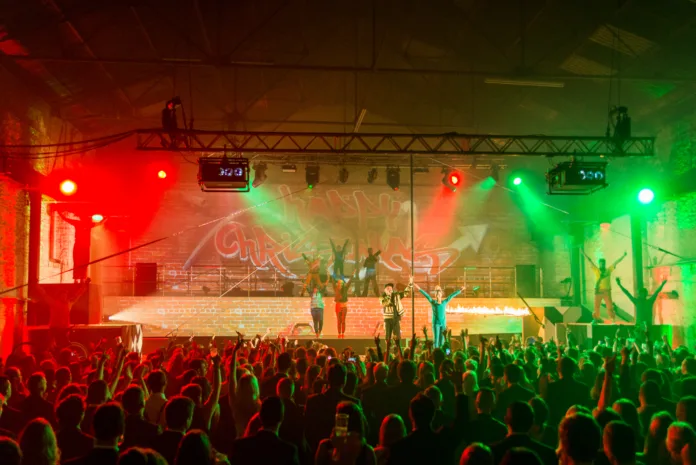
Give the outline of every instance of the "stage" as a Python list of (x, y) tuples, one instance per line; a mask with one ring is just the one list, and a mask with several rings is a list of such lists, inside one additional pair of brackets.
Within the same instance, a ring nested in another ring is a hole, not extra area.
[[(237, 331), (249, 336), (270, 332), (288, 337), (311, 336), (311, 330), (305, 326), (311, 323), (309, 308), (310, 299), (306, 297), (278, 298), (266, 297), (238, 298), (190, 297), (150, 297), (108, 296), (103, 299), (104, 318), (112, 322), (135, 323), (143, 325), (144, 337), (165, 337), (175, 334), (182, 336), (235, 336)], [(459, 313), (447, 313), (448, 327), (456, 334), (465, 329), (471, 334), (516, 334), (537, 335), (540, 327), (531, 316), (519, 316), (461, 313), (465, 311), (487, 312), (505, 308), (524, 311), (526, 307), (520, 299), (472, 298), (454, 298), (448, 308)], [(377, 332), (385, 333), (378, 327), (383, 321), (379, 300), (374, 297), (350, 298), (348, 315), (346, 321), (346, 339), (372, 339)], [(421, 336), (423, 326), (431, 327), (431, 306), (423, 297), (417, 296), (415, 300), (415, 331)], [(337, 335), (336, 319), (333, 298), (327, 296), (325, 303), (323, 336), (327, 339), (335, 339)], [(528, 299), (529, 305), (539, 318), (543, 319), (545, 307), (555, 307), (561, 305), (559, 299)], [(406, 312), (401, 323), (403, 338), (410, 337), (412, 323), (410, 299), (405, 299)]]

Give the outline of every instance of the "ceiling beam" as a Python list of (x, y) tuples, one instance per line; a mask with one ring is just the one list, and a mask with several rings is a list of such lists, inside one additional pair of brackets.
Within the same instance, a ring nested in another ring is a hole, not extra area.
[(611, 76), (603, 75), (556, 74), (544, 73), (522, 74), (489, 70), (443, 69), (409, 68), (370, 67), (352, 66), (335, 66), (267, 63), (263, 62), (238, 62), (220, 63), (213, 60), (194, 60), (171, 58), (163, 58), (159, 60), (119, 58), (86, 58), (72, 57), (30, 56), (11, 54), (5, 54), (0, 57), (17, 61), (37, 61), (47, 63), (76, 64), (91, 63), (105, 65), (153, 66), (174, 67), (189, 66), (199, 68), (212, 68), (247, 69), (295, 71), (312, 71), (346, 73), (377, 74), (405, 74), (451, 76), (474, 76), (511, 79), (539, 79), (577, 81), (604, 81), (618, 78), (625, 81), (682, 82), (696, 82), (696, 76), (666, 76), (658, 74), (652, 75), (615, 75)]

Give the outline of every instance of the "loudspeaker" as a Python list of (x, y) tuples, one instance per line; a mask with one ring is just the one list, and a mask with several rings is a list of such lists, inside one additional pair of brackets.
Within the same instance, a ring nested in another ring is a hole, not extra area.
[(157, 263), (136, 263), (136, 268), (134, 294), (137, 296), (148, 296), (156, 293), (158, 289), (158, 268)]
[[(102, 308), (101, 287), (95, 284), (90, 283), (85, 291), (73, 305), (70, 314), (70, 321), (71, 325), (80, 324), (97, 324), (101, 322)], [(50, 318), (50, 308), (49, 303), (42, 300), (30, 301), (27, 310), (27, 320), (28, 326), (44, 326), (49, 324)], [(41, 287), (49, 297), (57, 298), (62, 297), (61, 294), (74, 295), (82, 284), (43, 284)]]
[(517, 292), (525, 298), (536, 298), (540, 297), (539, 286), (536, 274), (536, 265), (516, 265), (515, 269), (516, 275), (516, 282)]

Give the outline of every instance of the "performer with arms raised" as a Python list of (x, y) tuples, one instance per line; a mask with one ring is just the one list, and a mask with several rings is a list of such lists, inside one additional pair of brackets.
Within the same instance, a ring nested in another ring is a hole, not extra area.
[(421, 292), (431, 305), (432, 311), (432, 326), (434, 347), (439, 348), (442, 344), (442, 331), (446, 326), (446, 309), (449, 301), (458, 295), (466, 289), (465, 285), (448, 296), (447, 298), (443, 299), (443, 292), (440, 285), (436, 285), (434, 291), (434, 297), (431, 296), (417, 284), (414, 283), (415, 288)]
[(365, 272), (365, 276), (363, 284), (363, 291), (362, 296), (366, 297), (368, 293), (368, 289), (371, 281), (372, 283), (375, 296), (379, 295), (378, 290), (376, 276), (376, 267), (379, 261), (379, 256), (381, 252), (380, 250), (373, 254), (373, 248), (367, 248), (368, 256), (364, 261)]
[(354, 276), (347, 280), (341, 275), (334, 275), (333, 279), (334, 281), (334, 289), (335, 309), (337, 320), (338, 338), (343, 340), (346, 326), (346, 317), (348, 309), (348, 294), (351, 282)]
[(622, 291), (629, 299), (633, 304), (635, 308), (635, 321), (636, 325), (641, 325), (645, 324), (649, 326), (653, 325), (653, 310), (654, 304), (658, 296), (667, 282), (665, 279), (651, 296), (648, 294), (648, 290), (644, 287), (640, 289), (637, 297), (634, 297), (622, 284), (620, 278), (616, 278), (616, 283)]
[(311, 257), (309, 257), (302, 253), (303, 258), (308, 267), (308, 272), (300, 296), (303, 296), (307, 289), (312, 290), (315, 286), (322, 290), (326, 286), (327, 282), (322, 283), (320, 278), (321, 256), (316, 253)]
[(349, 239), (346, 239), (345, 243), (341, 246), (336, 247), (332, 239), (330, 239), (334, 257), (333, 269), (333, 273), (334, 277), (340, 278), (344, 278), (344, 262), (346, 253), (346, 249), (349, 244)]
[(590, 264), (596, 277), (595, 290), (594, 309), (593, 316), (594, 322), (602, 323), (600, 312), (602, 299), (605, 302), (609, 316), (615, 323), (616, 315), (614, 311), (611, 293), (611, 274), (619, 263), (627, 256), (626, 252), (615, 262), (608, 268), (606, 266), (606, 260), (603, 258), (598, 260), (598, 267), (587, 254), (583, 252)]

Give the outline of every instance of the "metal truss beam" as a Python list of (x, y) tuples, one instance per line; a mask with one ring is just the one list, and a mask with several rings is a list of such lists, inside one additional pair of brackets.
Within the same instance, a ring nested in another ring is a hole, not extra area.
[(637, 137), (618, 142), (614, 138), (578, 136), (546, 136), (476, 135), (451, 133), (445, 134), (361, 134), (292, 132), (206, 131), (178, 131), (173, 144), (171, 135), (160, 129), (146, 129), (137, 131), (137, 149), (145, 151), (170, 150), (191, 153), (247, 153), (256, 155), (255, 159), (273, 162), (298, 162), (315, 161), (323, 155), (334, 155), (344, 163), (353, 164), (384, 164), (397, 163), (411, 155), (429, 156), (441, 162), (456, 160), (462, 161), (472, 156), (525, 156), (552, 157), (556, 156), (611, 157), (650, 156), (654, 154), (655, 137)]

